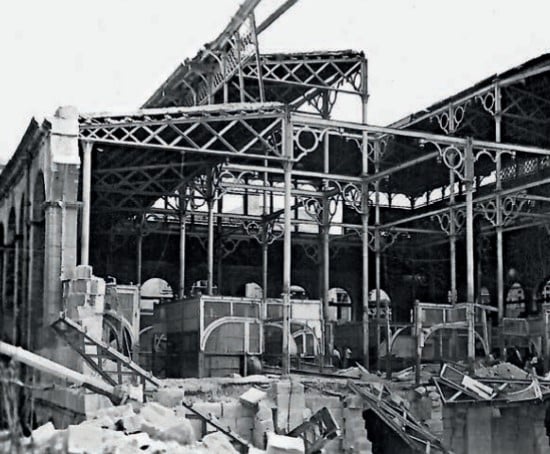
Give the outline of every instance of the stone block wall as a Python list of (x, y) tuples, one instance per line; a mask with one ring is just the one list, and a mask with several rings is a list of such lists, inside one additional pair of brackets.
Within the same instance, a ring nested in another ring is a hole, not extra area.
[(486, 404), (455, 404), (443, 406), (443, 442), (457, 454), (486, 454), (490, 453), (507, 454), (527, 453), (541, 454), (550, 452), (549, 442), (544, 425), (546, 406), (542, 403), (527, 402), (519, 404), (510, 404), (506, 406), (493, 406)]
[(369, 440), (363, 416), (363, 400), (358, 396), (353, 395), (348, 397), (344, 400), (343, 413), (343, 452), (350, 453), (372, 454), (372, 446)]

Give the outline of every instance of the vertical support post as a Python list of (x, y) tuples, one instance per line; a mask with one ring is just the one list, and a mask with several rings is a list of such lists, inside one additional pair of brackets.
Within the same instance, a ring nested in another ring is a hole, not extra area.
[(227, 52), (222, 53), (222, 70), (224, 79), (223, 92), (223, 99), (225, 104), (229, 103), (229, 90), (227, 76)]
[(544, 308), (543, 317), (543, 330), (544, 328), (543, 337), (543, 360), (544, 372), (547, 373), (549, 369), (550, 361), (549, 357), (550, 351), (549, 345), (550, 341), (549, 337), (550, 321), (550, 312)]
[[(501, 173), (502, 167), (501, 152), (497, 151), (495, 163), (496, 177), (495, 190), (496, 188), (496, 243), (497, 265), (497, 297), (498, 319), (499, 347), (500, 345), (501, 358), (505, 359), (505, 345), (503, 333), (504, 303), (504, 273), (503, 250), (503, 229), (502, 200), (500, 194), (502, 188)], [(495, 105), (495, 111), (494, 115), (495, 125), (495, 142), (501, 142), (502, 136), (501, 128), (502, 126), (502, 116), (501, 93), (500, 85), (496, 84), (494, 93)]]
[[(330, 199), (327, 197), (323, 197), (323, 205), (321, 230), (322, 250), (322, 290), (321, 294), (323, 303), (324, 339), (324, 350), (322, 357), (322, 367), (325, 363), (325, 358), (330, 358), (333, 350), (333, 331), (330, 327), (329, 314), (329, 298), (330, 276), (330, 226), (331, 222), (330, 205)], [(327, 132), (324, 139), (323, 172), (328, 175), (330, 168), (329, 154), (330, 152), (330, 136)], [(328, 182), (324, 179), (323, 184), (326, 190)]]
[[(223, 230), (222, 221), (222, 217), (218, 216), (217, 220), (217, 224), (218, 246), (215, 251), (216, 255), (217, 262), (216, 269), (216, 279), (218, 292), (220, 293), (224, 290), (222, 289), (223, 277), (223, 269), (224, 247)], [(217, 201), (217, 211), (219, 214), (223, 213), (223, 199), (221, 196)]]
[(282, 372), (287, 375), (290, 374), (290, 348), (289, 350), (291, 332), (290, 331), (290, 306), (291, 302), (290, 298), (291, 276), (291, 239), (292, 233), (291, 218), (292, 212), (291, 208), (292, 202), (291, 192), (292, 188), (292, 166), (293, 148), (292, 125), (287, 117), (283, 124), (283, 150), (284, 154), (287, 159), (284, 163), (284, 227), (283, 250), (283, 341), (282, 350), (283, 354), (282, 363)]
[(475, 324), (474, 301), (475, 297), (474, 286), (474, 253), (473, 208), (473, 189), (474, 167), (474, 159), (472, 143), (472, 139), (468, 138), (465, 149), (465, 174), (466, 196), (466, 239), (467, 283), (467, 301), (468, 305), (467, 312), (468, 338), (468, 360), (470, 368), (473, 368), (473, 364), (475, 359)]
[(262, 294), (263, 304), (265, 311), (267, 308), (267, 297), (268, 275), (268, 252), (269, 248), (268, 245), (268, 241), (264, 233), (264, 237), (262, 243)]
[(142, 225), (142, 221), (140, 221), (140, 225), (138, 229), (137, 236), (136, 255), (137, 255), (136, 278), (136, 282), (139, 287), (142, 283), (142, 254), (143, 238)]
[[(378, 178), (374, 183), (375, 198), (374, 202), (375, 206), (375, 222), (374, 239), (375, 261), (375, 290), (376, 312), (376, 337), (377, 359), (377, 369), (382, 370), (380, 344), (381, 335), (381, 329), (380, 325), (381, 315), (381, 300), (380, 296), (381, 278), (381, 233), (379, 228), (380, 224), (379, 190), (380, 182)], [(378, 160), (379, 156), (379, 142), (374, 142), (374, 166), (375, 175), (379, 170), (379, 164)], [(389, 338), (387, 340), (389, 344)], [(388, 348), (386, 352), (388, 354)]]
[[(457, 275), (456, 266), (457, 262), (456, 247), (457, 234), (456, 229), (456, 213), (454, 208), (455, 204), (455, 175), (454, 170), (450, 169), (449, 172), (449, 184), (450, 191), (449, 200), (450, 210), (449, 214), (450, 218), (449, 237), (450, 271), (451, 288), (450, 301), (453, 306), (458, 302), (457, 283)], [(456, 331), (454, 329), (451, 334), (450, 348), (455, 361), (458, 356), (458, 340)], [(449, 134), (454, 134), (455, 132), (454, 109), (452, 105), (449, 105), (448, 115), (449, 123)]]
[(423, 344), (422, 331), (422, 321), (420, 317), (420, 310), (418, 301), (415, 301), (414, 304), (413, 320), (415, 343), (415, 384), (418, 385), (420, 384), (421, 372), (421, 360)]
[[(456, 183), (454, 171), (450, 168), (449, 173), (450, 196), (449, 194), (450, 216), (449, 247), (450, 247), (450, 262), (451, 284), (451, 304), (455, 305), (458, 301), (456, 271), (456, 226), (454, 206), (455, 204), (455, 183)], [(449, 123), (449, 134), (454, 134), (455, 130), (455, 125), (453, 108), (450, 104), (448, 113)]]
[(186, 205), (185, 195), (180, 194), (179, 201), (180, 220), (179, 229), (179, 286), (178, 297), (182, 300), (185, 296), (185, 283), (186, 269), (185, 265), (186, 255), (186, 220), (185, 203)]
[(258, 79), (259, 95), (261, 103), (265, 102), (265, 92), (262, 71), (260, 50), (259, 49), (259, 44), (255, 18), (255, 16), (252, 12), (249, 18), (250, 22), (250, 26), (252, 33), (252, 38), (254, 43), (255, 51), (255, 56), (257, 69)]
[(82, 204), (81, 227), (81, 259), (80, 261), (82, 265), (89, 265), (89, 250), (90, 228), (90, 215), (91, 193), (91, 162), (92, 142), (84, 142), (83, 145), (82, 190)]
[[(267, 302), (268, 274), (269, 258), (268, 256), (269, 246), (268, 227), (264, 217), (267, 215), (268, 198), (268, 194), (265, 188), (269, 185), (268, 172), (263, 172), (263, 185), (264, 189), (262, 193), (262, 205), (263, 203), (262, 211), (264, 218), (262, 229), (263, 229), (262, 242), (262, 294), (263, 312), (267, 317)], [(268, 160), (264, 160), (263, 164), (266, 169), (269, 165)]]
[(325, 206), (323, 213), (324, 221), (321, 227), (322, 231), (322, 289), (323, 311), (324, 330), (325, 336), (324, 350), (322, 358), (323, 364), (324, 366), (324, 359), (330, 357), (333, 347), (332, 331), (329, 326), (329, 293), (330, 271), (330, 222), (328, 214), (329, 209), (328, 205), (330, 201), (326, 197), (323, 202)]
[[(368, 204), (369, 200), (368, 191), (368, 185), (366, 178), (368, 175), (368, 135), (366, 131), (363, 131), (362, 138), (362, 175), (364, 179), (361, 186), (362, 198), (361, 214), (362, 228), (362, 314), (363, 360), (364, 366), (368, 369), (370, 368), (369, 345), (369, 260), (369, 243), (368, 220)], [(363, 59), (361, 66), (361, 88), (362, 110), (362, 123), (366, 125), (367, 119), (368, 89), (367, 69), (367, 60)]]
[(235, 34), (237, 54), (237, 59), (239, 63), (238, 78), (239, 82), (239, 86), (240, 102), (243, 103), (245, 102), (245, 93), (244, 76), (242, 66), (242, 59), (241, 55), (242, 49), (242, 43), (240, 35), (237, 33)]
[(207, 203), (208, 214), (207, 249), (207, 295), (213, 295), (214, 263), (214, 201), (213, 197), (209, 197)]

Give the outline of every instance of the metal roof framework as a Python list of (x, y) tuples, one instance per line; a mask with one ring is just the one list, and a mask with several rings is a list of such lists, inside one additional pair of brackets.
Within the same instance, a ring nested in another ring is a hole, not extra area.
[[(550, 121), (550, 59), (546, 55), (486, 80), (468, 90), (386, 128), (366, 124), (367, 88), (367, 62), (363, 54), (353, 51), (262, 55), (257, 36), (296, 2), (289, 0), (258, 25), (253, 12), (261, 0), (246, 0), (220, 36), (176, 70), (139, 111), (122, 114), (107, 113), (83, 115), (79, 118), (83, 160), (82, 175), (83, 209), (94, 214), (94, 227), (112, 231), (133, 225), (137, 231), (161, 219), (184, 233), (189, 219), (203, 226), (207, 253), (209, 290), (213, 287), (214, 223), (218, 218), (229, 236), (255, 238), (262, 244), (264, 257), (271, 242), (284, 241), (284, 289), (287, 306), (290, 298), (291, 242), (299, 239), (308, 247), (317, 243), (316, 257), (323, 270), (323, 287), (327, 292), (330, 243), (350, 243), (363, 249), (363, 310), (368, 313), (369, 253), (375, 253), (376, 289), (380, 288), (380, 253), (404, 235), (447, 235), (450, 246), (452, 299), (456, 302), (456, 238), (466, 236), (468, 302), (474, 302), (474, 216), (478, 215), (487, 222), (483, 231), (496, 231), (498, 244), (499, 316), (503, 315), (502, 234), (512, 229), (547, 224), (550, 211), (543, 208), (550, 200), (550, 145), (547, 138)], [(363, 105), (362, 123), (343, 122), (329, 118), (339, 93), (359, 95)], [(241, 197), (245, 208), (241, 214), (222, 209), (224, 197)], [(247, 199), (252, 193), (264, 199), (261, 215), (246, 209)], [(10, 162), (0, 177), (0, 188), (13, 180), (19, 166)], [(89, 222), (82, 222), (82, 250), (89, 250)], [(299, 226), (316, 227), (306, 233)]]

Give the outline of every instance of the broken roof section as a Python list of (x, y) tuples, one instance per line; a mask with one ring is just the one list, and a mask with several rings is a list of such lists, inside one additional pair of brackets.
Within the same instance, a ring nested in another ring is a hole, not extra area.
[[(260, 59), (260, 67), (252, 56), (244, 60), (239, 68), (234, 68), (233, 72), (227, 74), (226, 81), (211, 87), (211, 94), (205, 93), (203, 81), (216, 69), (216, 65), (207, 68), (188, 64), (181, 64), (168, 79), (142, 107), (188, 106), (206, 104), (210, 101), (214, 103), (255, 102), (261, 101), (259, 77), (261, 71), (265, 102), (281, 102), (292, 106), (297, 109), (308, 103), (320, 113), (324, 110), (319, 95), (330, 91), (329, 107), (334, 103), (335, 93), (361, 94), (361, 74), (365, 59), (363, 53), (349, 50), (335, 52), (316, 52), (261, 54)], [(241, 98), (241, 86), (243, 95)]]
[(442, 399), (445, 404), (462, 403), (468, 402), (473, 403), (479, 403), (483, 402), (503, 405), (515, 403), (534, 401), (546, 401), (550, 396), (550, 382), (541, 380), (534, 374), (525, 379), (519, 378), (514, 378), (513, 373), (508, 377), (497, 376), (489, 378), (484, 378), (476, 376), (471, 377), (455, 367), (445, 364), (441, 370), (439, 377), (433, 379)]
[[(352, 51), (260, 54), (258, 36), (298, 1), (287, 0), (258, 24), (254, 13), (262, 0), (247, 0), (239, 9), (223, 32), (213, 41), (205, 45), (195, 57), (182, 63), (145, 103), (142, 108), (203, 105), (215, 103), (256, 102), (272, 101), (285, 103), (297, 109), (307, 103), (318, 113), (324, 116), (331, 108), (335, 101), (337, 91), (352, 94), (360, 94), (363, 89), (363, 75), (366, 71), (365, 61), (363, 53)], [(330, 96), (319, 96), (328, 92)]]

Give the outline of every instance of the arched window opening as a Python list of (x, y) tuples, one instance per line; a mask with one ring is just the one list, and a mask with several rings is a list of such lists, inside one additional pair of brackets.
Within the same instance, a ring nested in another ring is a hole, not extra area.
[(518, 282), (514, 282), (510, 287), (506, 295), (506, 305), (505, 316), (513, 318), (520, 317), (525, 314), (526, 306), (526, 301), (525, 292), (523, 286)]
[(351, 321), (352, 315), (352, 300), (350, 295), (345, 289), (336, 287), (328, 290), (328, 302), (329, 308), (328, 313), (329, 321)]
[[(392, 314), (391, 303), (391, 299), (387, 292), (380, 288), (379, 304), (380, 316), (381, 319), (385, 319), (388, 316), (391, 320)], [(369, 317), (376, 318), (377, 306), (377, 293), (376, 289), (372, 289), (369, 293)]]
[(308, 299), (308, 295), (304, 287), (303, 287), (299, 285), (291, 285), (290, 288), (290, 297), (291, 299), (300, 300), (304, 300)]

